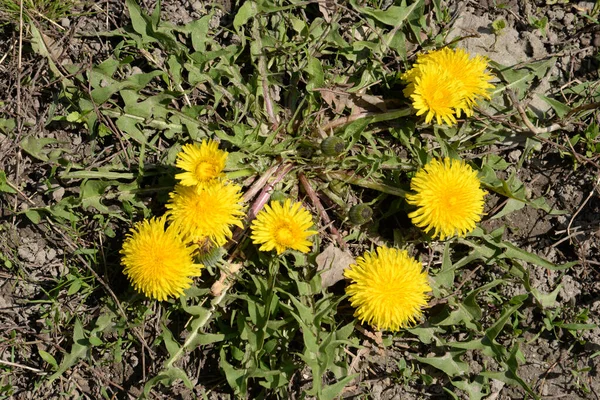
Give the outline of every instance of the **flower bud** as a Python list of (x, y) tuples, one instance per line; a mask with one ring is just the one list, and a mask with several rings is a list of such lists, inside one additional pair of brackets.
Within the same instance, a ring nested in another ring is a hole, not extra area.
[(335, 136), (331, 136), (326, 138), (322, 141), (320, 146), (321, 150), (324, 155), (333, 157), (339, 155), (345, 151), (346, 145), (345, 141), (341, 138)]
[(207, 267), (214, 267), (222, 261), (223, 257), (226, 253), (222, 247), (213, 247), (211, 248), (207, 248), (199, 249), (197, 256), (197, 261)]
[(365, 204), (359, 204), (351, 207), (348, 215), (351, 222), (356, 225), (361, 225), (368, 222), (372, 219), (373, 212), (372, 208)]
[(270, 197), (270, 201), (278, 201), (283, 203), (286, 199), (288, 196), (287, 194), (279, 190), (274, 190), (271, 195)]

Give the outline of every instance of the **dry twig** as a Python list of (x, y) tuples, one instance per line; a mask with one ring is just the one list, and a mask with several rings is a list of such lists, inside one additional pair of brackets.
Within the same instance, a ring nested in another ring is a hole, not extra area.
[(327, 213), (314, 190), (312, 188), (308, 180), (304, 174), (301, 171), (298, 175), (299, 180), (305, 191), (311, 200), (311, 201), (317, 210), (321, 218), (330, 231), (332, 235), (334, 235), (339, 246), (344, 250), (348, 247), (338, 231), (333, 224)]

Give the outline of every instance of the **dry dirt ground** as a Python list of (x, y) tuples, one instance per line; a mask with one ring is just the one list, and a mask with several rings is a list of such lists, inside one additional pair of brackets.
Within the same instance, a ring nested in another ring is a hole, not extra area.
[[(92, 165), (101, 152), (112, 155), (118, 148), (97, 149), (85, 131), (46, 122), (57, 112), (53, 98), (58, 88), (57, 82), (48, 79), (48, 66), (44, 59), (29, 51), (18, 56), (18, 30), (11, 24), (4, 26), (0, 47), (0, 118), (16, 120), (16, 127), (10, 132), (0, 124), (0, 169), (18, 190), (18, 194), (0, 193), (0, 352), (2, 385), (11, 385), (18, 399), (40, 398), (31, 394), (48, 370), (38, 350), (63, 350), (70, 347), (69, 335), (61, 331), (60, 314), (65, 309), (74, 314), (94, 316), (100, 312), (97, 302), (104, 289), (78, 290), (76, 296), (55, 297), (58, 282), (71, 286), (75, 275), (71, 269), (93, 269), (120, 296), (127, 284), (115, 266), (125, 224), (111, 227), (115, 233), (112, 238), (98, 233), (100, 222), (84, 214), (78, 237), (69, 237), (61, 226), (33, 223), (18, 211), (53, 204), (76, 189), (54, 178), (50, 180), (52, 166), (27, 154), (19, 145), (25, 138), (59, 140), (73, 163)], [(550, 291), (562, 282), (557, 299), (563, 304), (577, 305), (590, 313), (586, 323), (600, 324), (600, 210), (598, 157), (574, 166), (573, 159), (546, 142), (533, 158), (523, 154), (523, 141), (518, 138), (508, 138), (501, 150), (490, 148), (490, 152), (500, 151), (519, 166), (514, 172), (535, 197), (544, 196), (550, 206), (566, 213), (553, 215), (527, 207), (498, 220), (485, 220), (482, 225), (489, 230), (504, 224), (512, 242), (555, 263), (578, 261), (577, 265), (566, 272), (532, 268), (532, 281), (539, 290)], [(598, 80), (600, 36), (600, 26), (593, 24), (576, 24), (581, 9), (592, 9), (595, 3), (574, 1), (506, 1), (503, 8), (494, 8), (496, 0), (449, 2), (454, 16), (452, 37), (471, 35), (461, 44), (466, 48), (504, 64), (513, 65), (558, 54), (558, 62), (531, 93), (532, 105), (541, 116), (548, 111), (547, 105), (537, 99), (536, 94), (553, 93), (572, 81)], [(600, 329), (591, 329), (576, 338), (565, 332), (560, 338), (548, 332), (526, 342), (521, 350), (529, 362), (520, 368), (521, 376), (545, 399), (599, 399)], [(111, 51), (110, 42), (94, 36), (95, 32), (126, 26), (129, 21), (120, 0), (101, 0), (57, 21), (62, 27), (53, 31), (70, 60), (84, 65), (103, 60)], [(122, 353), (122, 364), (103, 365), (102, 354), (95, 354), (96, 365), (80, 364), (66, 375), (84, 398), (99, 398), (102, 385), (120, 389), (122, 398), (138, 395), (145, 379), (154, 372), (150, 360), (141, 360), (133, 350)], [(388, 377), (375, 377), (367, 383), (373, 399), (451, 398), (437, 385), (402, 386)], [(163, 17), (178, 25), (203, 16), (207, 5), (199, 0), (163, 2)], [(525, 17), (533, 8), (538, 15), (546, 15), (550, 22), (544, 35), (532, 28)], [(518, 389), (499, 384), (489, 399), (518, 399), (524, 396)], [(221, 1), (223, 23), (230, 21), (239, 4)], [(501, 15), (508, 23), (501, 36), (492, 32), (491, 25)], [(487, 207), (489, 212), (501, 207), (504, 199), (490, 195)], [(543, 325), (543, 316), (533, 311), (526, 317), (531, 325)], [(101, 248), (95, 260), (74, 249)], [(373, 357), (375, 372), (395, 367)], [(62, 379), (55, 383), (56, 394), (44, 397), (60, 398)], [(181, 392), (170, 395), (188, 399), (191, 393)], [(468, 360), (476, 371), (481, 359)], [(0, 395), (10, 397), (6, 388), (0, 387)], [(88, 271), (90, 282), (79, 283), (85, 288), (94, 278)], [(58, 323), (48, 330), (48, 320)]]

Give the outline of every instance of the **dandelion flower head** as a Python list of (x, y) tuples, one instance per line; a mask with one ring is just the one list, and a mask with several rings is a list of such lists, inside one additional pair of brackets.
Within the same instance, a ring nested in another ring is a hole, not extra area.
[(225, 177), (223, 170), (225, 166), (228, 154), (227, 152), (218, 149), (218, 143), (211, 140), (207, 141), (203, 140), (201, 144), (188, 144), (183, 146), (177, 157), (176, 166), (184, 170), (186, 172), (176, 174), (175, 178), (181, 181), (180, 184), (184, 186), (200, 186), (212, 183), (213, 181), (221, 179)]
[(168, 210), (167, 214), (171, 223), (192, 241), (201, 242), (208, 239), (217, 246), (221, 246), (232, 237), (231, 227), (235, 225), (241, 228), (243, 215), (242, 206), (241, 186), (228, 182), (218, 181), (208, 186), (198, 187), (177, 185), (174, 192), (170, 193), (170, 199), (166, 206)]
[(264, 251), (276, 250), (277, 254), (281, 254), (287, 249), (292, 249), (305, 253), (309, 251), (311, 243), (307, 238), (319, 232), (310, 229), (313, 224), (311, 214), (298, 202), (292, 203), (291, 199), (286, 199), (284, 203), (277, 201), (272, 202), (259, 212), (252, 224), (252, 239), (254, 244), (261, 244), (259, 250)]
[(429, 297), (427, 293), (431, 291), (428, 281), (427, 273), (422, 272), (421, 264), (409, 255), (407, 251), (383, 247), (378, 247), (375, 252), (366, 252), (362, 257), (358, 257), (355, 265), (351, 265), (344, 273), (345, 277), (351, 281), (346, 290), (352, 306), (356, 308), (355, 315), (361, 322), (365, 322), (381, 330), (397, 331), (402, 328), (415, 324), (422, 314), (422, 308), (427, 305)]
[(162, 301), (170, 297), (176, 297), (182, 295), (184, 290), (190, 287), (192, 283), (191, 277), (199, 275), (202, 265), (194, 263), (192, 256), (193, 248), (186, 246), (182, 237), (176, 230), (171, 227), (165, 229), (166, 218), (162, 217), (138, 222), (131, 230), (124, 242), (121, 251), (122, 257), (121, 262), (124, 267), (124, 273), (132, 283), (133, 287), (138, 291), (143, 293), (148, 297)]
[(489, 82), (493, 77), (486, 72), (487, 62), (485, 58), (479, 55), (472, 57), (465, 50), (458, 48), (453, 50), (447, 47), (418, 56), (417, 61), (413, 68), (402, 75), (402, 79), (409, 84), (404, 91), (405, 96), (410, 97), (418, 116), (427, 113), (426, 118), (428, 124), (435, 115), (438, 125), (441, 120), (452, 126), (456, 121), (453, 114), (460, 118), (462, 111), (468, 116), (473, 115), (473, 108), (479, 98), (489, 98), (488, 90), (494, 87)]
[(427, 231), (433, 230), (433, 236), (438, 237), (442, 240), (455, 235), (464, 236), (475, 228), (483, 213), (485, 191), (481, 187), (481, 183), (475, 171), (463, 161), (446, 158), (441, 161), (433, 160), (415, 174), (411, 181), (411, 189), (416, 193), (406, 195), (407, 203), (417, 206), (416, 210), (408, 215), (413, 223)]

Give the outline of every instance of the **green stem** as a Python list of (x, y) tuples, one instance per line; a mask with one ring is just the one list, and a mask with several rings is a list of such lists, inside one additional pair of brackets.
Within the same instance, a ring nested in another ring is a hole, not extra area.
[(393, 110), (381, 113), (377, 112), (368, 112), (360, 114), (357, 114), (341, 118), (330, 122), (319, 128), (325, 132), (342, 127), (360, 119), (368, 118), (370, 123), (382, 122), (396, 119), (408, 116), (413, 114), (413, 110), (409, 107), (401, 109)]
[(179, 359), (190, 346), (199, 334), (201, 329), (206, 325), (227, 293), (227, 286), (218, 297), (214, 298), (211, 302), (211, 307), (202, 318), (198, 326), (194, 331), (190, 333), (183, 345), (178, 350), (174, 355), (165, 362), (165, 369), (171, 368), (175, 362)]
[(383, 193), (394, 195), (400, 197), (405, 197), (409, 192), (400, 188), (391, 186), (356, 176), (347, 174), (342, 172), (330, 172), (326, 174), (329, 178), (334, 179), (340, 180), (347, 183), (358, 186), (379, 191)]

